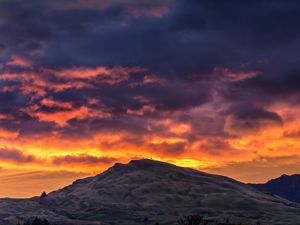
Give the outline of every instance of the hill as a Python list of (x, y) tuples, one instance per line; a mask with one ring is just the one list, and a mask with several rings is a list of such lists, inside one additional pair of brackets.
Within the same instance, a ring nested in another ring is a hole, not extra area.
[(174, 224), (182, 215), (199, 214), (209, 219), (223, 221), (227, 218), (236, 221), (244, 221), (255, 223), (259, 220), (264, 224), (300, 225), (300, 209), (297, 204), (290, 202), (279, 197), (266, 194), (250, 186), (223, 176), (214, 175), (157, 161), (145, 159), (141, 160), (134, 160), (127, 164), (117, 164), (97, 176), (78, 180), (69, 186), (53, 192), (42, 198), (20, 199), (0, 199), (0, 224), (10, 225), (29, 217), (39, 216), (57, 224), (107, 224), (124, 225), (147, 224)]
[(272, 193), (272, 194), (280, 196), (294, 202), (300, 203), (300, 176), (299, 174), (289, 175), (285, 175), (285, 174), (275, 179), (273, 179), (264, 184), (251, 184), (251, 185), (264, 192)]

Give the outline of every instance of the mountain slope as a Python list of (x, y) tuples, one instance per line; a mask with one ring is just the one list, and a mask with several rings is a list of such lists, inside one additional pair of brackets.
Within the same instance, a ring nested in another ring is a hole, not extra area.
[(282, 197), (294, 202), (300, 203), (300, 174), (289, 175), (283, 175), (275, 179), (273, 179), (264, 184), (251, 184), (251, 185), (264, 192), (268, 192)]
[(208, 174), (188, 168), (184, 168), (161, 162), (150, 160), (135, 160), (127, 164), (117, 164), (106, 171), (96, 176), (76, 181), (72, 185), (51, 193), (46, 197), (41, 199), (37, 198), (22, 200), (4, 199), (0, 200), (0, 218), (7, 223), (31, 216), (45, 216), (51, 221), (63, 224), (126, 224), (130, 225), (141, 224), (146, 216), (150, 225), (157, 221), (161, 224), (173, 224), (181, 215), (200, 214), (214, 220), (222, 220), (229, 218), (239, 221), (247, 221), (254, 222), (258, 220), (274, 224), (296, 225), (300, 223), (300, 208), (296, 205), (278, 197), (265, 194), (247, 185), (226, 177)]

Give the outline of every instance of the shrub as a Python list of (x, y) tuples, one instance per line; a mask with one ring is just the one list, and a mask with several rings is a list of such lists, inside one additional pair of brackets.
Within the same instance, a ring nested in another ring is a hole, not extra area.
[[(28, 220), (23, 223), (23, 225), (50, 225), (47, 219), (41, 219), (37, 217), (32, 220), (33, 221)], [(19, 221), (17, 225), (20, 225)]]
[(204, 218), (198, 215), (189, 215), (191, 216), (186, 216), (178, 222), (178, 225), (206, 225), (209, 223), (203, 219)]
[(43, 192), (40, 197), (41, 198), (43, 198), (47, 197), (47, 193), (45, 192)]

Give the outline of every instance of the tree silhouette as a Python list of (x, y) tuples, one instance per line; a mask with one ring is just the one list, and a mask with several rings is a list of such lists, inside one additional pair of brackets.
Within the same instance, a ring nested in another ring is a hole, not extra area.
[(47, 193), (45, 192), (43, 192), (40, 197), (41, 198), (47, 197)]

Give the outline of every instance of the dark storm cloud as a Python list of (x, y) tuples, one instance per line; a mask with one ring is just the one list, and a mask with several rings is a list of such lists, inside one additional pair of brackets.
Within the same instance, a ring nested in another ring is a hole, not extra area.
[(205, 85), (201, 83), (189, 84), (185, 83), (181, 83), (171, 82), (173, 83), (166, 84), (162, 86), (157, 84), (151, 85), (145, 85), (131, 88), (131, 87), (122, 86), (102, 88), (101, 93), (104, 94), (103, 102), (112, 107), (122, 109), (126, 111), (127, 108), (134, 109), (138, 109), (142, 107), (145, 103), (139, 101), (136, 97), (141, 96), (148, 100), (147, 104), (151, 104), (158, 110), (174, 110), (187, 109), (207, 102), (210, 96), (210, 89), (209, 85)]
[(58, 130), (54, 123), (39, 121), (36, 120), (32, 118), (26, 117), (28, 118), (23, 118), (21, 123), (18, 125), (19, 133), (19, 137), (24, 137), (34, 135), (50, 135), (48, 134), (52, 132)]
[(285, 73), (279, 75), (277, 74), (273, 74), (273, 77), (271, 74), (267, 74), (264, 76), (260, 76), (247, 80), (241, 82), (236, 84), (237, 87), (245, 88), (246, 87), (254, 89), (259, 89), (267, 93), (275, 96), (280, 98), (280, 96), (285, 98), (287, 96), (299, 93), (300, 79), (300, 68), (295, 69), (297, 70), (289, 70)]
[[(299, 95), (299, 59), (297, 50), (300, 46), (298, 22), (300, 18), (300, 4), (295, 1), (216, 1), (179, 0), (165, 1), (100, 1), (42, 0), (31, 0), (29, 5), (19, 0), (2, 0), (0, 4), (0, 11), (1, 73), (16, 73), (19, 78), (0, 81), (1, 88), (7, 90), (0, 93), (0, 113), (20, 118), (21, 134), (33, 124), (31, 131), (44, 132), (57, 129), (56, 121), (48, 115), (65, 112), (60, 117), (71, 115), (58, 125), (66, 125), (60, 130), (64, 134), (74, 135), (78, 130), (89, 133), (101, 130), (126, 130), (139, 132), (145, 134), (150, 123), (142, 118), (158, 119), (166, 117), (165, 113), (172, 113), (186, 111), (213, 101), (216, 92), (229, 104), (256, 103), (257, 107), (242, 106), (230, 108), (231, 122), (229, 128), (249, 126), (254, 129), (269, 123), (280, 124), (283, 120), (275, 113), (264, 110), (264, 106), (277, 100), (278, 93), (289, 95)], [(219, 114), (222, 119), (201, 115), (194, 125), (194, 134), (222, 134), (224, 112)], [(215, 75), (216, 68), (230, 68), (238, 74), (244, 71), (258, 71), (257, 75), (233, 82), (223, 82), (216, 84), (221, 78)], [(108, 74), (95, 74), (91, 77), (75, 77), (74, 71), (84, 72), (85, 67), (95, 71), (99, 67), (105, 68)], [(21, 56), (33, 64), (28, 66), (16, 62), (8, 66), (12, 53)], [(87, 107), (86, 115), (71, 116), (73, 112), (83, 106)], [(134, 66), (144, 69), (129, 72), (119, 71), (115, 67), (130, 68)], [(145, 83), (146, 76), (155, 76), (164, 82)], [(31, 81), (26, 74), (20, 77), (19, 72), (33, 73)], [(98, 119), (100, 112), (110, 115)], [(8, 119), (0, 123), (4, 125), (10, 123)], [(43, 103), (42, 99), (48, 99), (48, 104)], [(57, 73), (70, 69), (62, 75)], [(190, 136), (190, 140), (198, 138)], [(66, 108), (66, 103), (72, 106)]]
[[(143, 10), (152, 5), (146, 4), (134, 4), (129, 0), (128, 4), (112, 1), (103, 8), (84, 7), (78, 8), (64, 6), (69, 2), (65, 1), (61, 4), (56, 1), (43, 0), (41, 1), (34, 1), (30, 4), (22, 4), (18, 1), (2, 1), (3, 21), (0, 26), (6, 32), (1, 32), (4, 45), (9, 49), (22, 53), (25, 49), (40, 64), (53, 66), (82, 65), (94, 66), (101, 65), (137, 65), (147, 67), (159, 73), (172, 78), (197, 79), (210, 73), (215, 66), (232, 67), (238, 67), (242, 64), (250, 64), (255, 68), (274, 70), (267, 65), (261, 65), (257, 62), (264, 60), (279, 60), (273, 57), (279, 55), (275, 51), (292, 42), (294, 46), (299, 46), (298, 36), (299, 4), (294, 1), (283, 2), (279, 1), (232, 1), (228, 2), (216, 1), (174, 0), (169, 3), (168, 10), (159, 17), (143, 14), (136, 16), (128, 8)], [(39, 56), (33, 56), (33, 52), (38, 49), (42, 51)], [(156, 1), (156, 5), (166, 5), (166, 1)]]
[[(238, 66), (243, 63), (248, 63), (250, 59), (254, 65), (258, 63), (254, 60), (261, 60), (266, 58), (273, 57), (273, 46), (278, 47), (297, 39), (297, 33), (292, 33), (298, 28), (295, 21), (299, 20), (298, 8), (295, 4), (269, 3), (262, 1), (256, 1), (246, 4), (235, 1), (228, 3), (205, 1), (201, 3), (194, 1), (182, 1), (178, 0), (171, 3), (169, 10), (162, 19), (144, 16), (137, 19), (124, 20), (127, 26), (123, 26), (124, 18), (117, 23), (111, 24), (103, 21), (95, 15), (90, 17), (90, 26), (83, 24), (87, 29), (83, 32), (78, 33), (72, 26), (67, 26), (68, 29), (64, 29), (56, 22), (49, 18), (48, 24), (56, 24), (55, 30), (56, 36), (49, 41), (49, 47), (46, 51), (44, 62), (49, 63), (48, 57), (52, 55), (51, 61), (57, 57), (60, 62), (78, 64), (85, 63), (89, 65), (101, 64), (140, 65), (152, 68), (160, 72), (165, 72), (169, 76), (178, 77), (192, 75), (196, 73), (209, 73), (214, 66)], [(80, 18), (81, 22), (85, 20), (83, 16), (77, 15), (77, 10), (69, 10), (70, 18)], [(106, 9), (98, 13), (106, 16)], [(113, 17), (118, 18), (121, 10)], [(63, 48), (57, 48), (58, 42)], [(64, 19), (59, 22), (63, 23), (68, 19)], [(126, 4), (118, 6), (124, 8)]]
[[(132, 137), (137, 136), (141, 136), (148, 133), (147, 126), (149, 123), (148, 121), (142, 118), (137, 118), (132, 116), (124, 115), (120, 115), (112, 118), (102, 119), (89, 119), (80, 121), (75, 119), (69, 121), (69, 126), (63, 128), (62, 133), (63, 137), (73, 138), (75, 137), (80, 138), (91, 137), (93, 134), (101, 132), (116, 132), (114, 133), (123, 132), (128, 132)], [(139, 141), (143, 141), (140, 138)]]
[(241, 105), (236, 105), (232, 107), (231, 111), (233, 115), (237, 118), (242, 119), (266, 120), (271, 120), (280, 123), (283, 121), (277, 113), (268, 111), (261, 108), (259, 108), (250, 104), (239, 104)]
[(28, 99), (28, 97), (16, 92), (0, 92), (0, 103), (1, 101), (0, 108), (0, 113), (7, 114), (12, 113), (10, 114), (16, 113), (19, 108), (25, 105), (25, 103)]
[(266, 127), (271, 126), (277, 126), (282, 125), (283, 122), (281, 117), (277, 113), (268, 111), (262, 108), (257, 107), (252, 105), (248, 103), (249, 104), (242, 104), (236, 105), (230, 110), (231, 114), (227, 116), (224, 129), (226, 133), (237, 135), (253, 132)]
[(16, 163), (30, 163), (37, 160), (36, 159), (35, 156), (31, 155), (26, 155), (22, 153), (22, 151), (15, 149), (7, 149), (1, 148), (0, 151), (0, 158), (1, 160)]
[(106, 157), (99, 157), (88, 155), (80, 155), (76, 156), (70, 155), (66, 155), (68, 156), (56, 157), (52, 159), (52, 163), (57, 165), (62, 164), (100, 164), (109, 164), (117, 161), (117, 159), (116, 158)]

